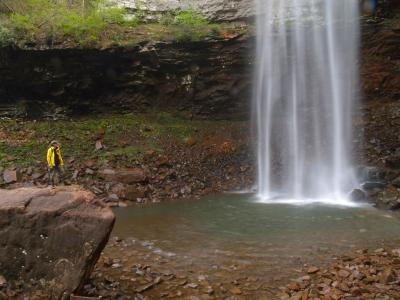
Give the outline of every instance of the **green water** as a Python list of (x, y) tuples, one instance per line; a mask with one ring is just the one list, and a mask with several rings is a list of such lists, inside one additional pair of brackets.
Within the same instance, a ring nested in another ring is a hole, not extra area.
[(279, 272), (285, 269), (291, 272), (294, 266), (326, 260), (326, 258), (358, 249), (369, 248), (375, 249), (387, 245), (400, 245), (400, 221), (396, 215), (369, 207), (340, 207), (315, 205), (301, 206), (259, 203), (250, 195), (223, 195), (203, 199), (199, 201), (168, 203), (116, 210), (117, 218), (114, 234), (120, 237), (132, 239), (148, 251), (158, 255), (171, 258), (170, 264), (177, 269), (193, 268), (206, 270), (212, 266), (242, 265), (244, 274), (264, 276), (265, 270)]
[(300, 239), (305, 243), (310, 239), (318, 238), (325, 242), (334, 241), (338, 239), (348, 239), (354, 242), (372, 242), (382, 240), (400, 240), (400, 220), (396, 215), (369, 207), (360, 207), (356, 208), (314, 205), (298, 206), (279, 204), (278, 205), (259, 203), (249, 195), (234, 194), (207, 198), (199, 201), (168, 203), (117, 210), (117, 221), (115, 233), (124, 236), (134, 236), (147, 239), (174, 239), (178, 234), (180, 238), (200, 235), (223, 240), (273, 242), (289, 239)]

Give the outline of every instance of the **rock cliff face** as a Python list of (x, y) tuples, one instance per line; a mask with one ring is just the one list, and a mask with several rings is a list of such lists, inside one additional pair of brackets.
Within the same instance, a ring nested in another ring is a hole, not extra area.
[[(245, 118), (249, 116), (251, 92), (252, 68), (254, 61), (255, 37), (228, 34), (226, 39), (208, 40), (197, 42), (143, 42), (131, 47), (107, 49), (54, 49), (40, 50), (0, 49), (0, 117), (3, 113), (23, 115), (28, 112), (31, 117), (43, 115), (54, 116), (61, 111), (66, 110), (73, 114), (109, 112), (145, 111), (151, 109), (160, 109), (170, 111), (183, 111), (191, 115), (207, 118)], [(398, 88), (398, 37), (399, 31), (395, 16), (399, 15), (398, 3), (384, 1), (379, 15), (388, 18), (386, 23), (368, 24), (363, 29), (362, 88), (366, 99), (382, 98), (393, 100), (399, 95)], [(218, 0), (174, 1), (149, 0), (143, 3), (151, 9), (163, 11), (197, 4), (203, 10), (216, 14), (220, 10), (226, 18), (230, 11), (233, 19), (252, 14), (245, 13), (253, 6), (253, 0), (231, 1)], [(121, 0), (121, 4), (135, 8), (135, 1)]]
[(168, 11), (182, 10), (195, 9), (200, 11), (209, 19), (219, 21), (229, 21), (245, 19), (252, 17), (254, 14), (254, 4), (255, 0), (144, 0), (116, 0), (122, 6), (132, 10), (142, 9), (151, 13), (156, 14)]
[[(68, 296), (82, 285), (89, 276), (95, 264), (107, 242), (114, 223), (115, 217), (110, 209), (97, 206), (91, 203), (94, 198), (92, 193), (73, 188), (52, 189), (25, 188), (14, 190), (0, 190), (0, 274), (8, 281), (24, 281), (27, 295), (35, 295), (39, 293), (47, 297), (34, 299), (46, 299), (50, 296), (54, 299), (59, 299)], [(0, 299), (9, 299), (10, 295), (3, 295), (0, 291)]]
[(143, 111), (150, 108), (184, 111), (201, 116), (226, 117), (242, 117), (248, 114), (249, 98), (251, 79), (251, 58), (252, 40), (238, 37), (233, 39), (182, 43), (145, 43), (129, 48), (101, 50), (94, 49), (88, 50), (73, 49), (49, 50), (23, 50), (5, 49), (1, 50), (0, 73), (0, 103), (4, 105), (22, 103), (33, 117), (39, 112), (46, 111), (55, 112), (60, 106), (71, 110), (75, 113), (123, 111)]

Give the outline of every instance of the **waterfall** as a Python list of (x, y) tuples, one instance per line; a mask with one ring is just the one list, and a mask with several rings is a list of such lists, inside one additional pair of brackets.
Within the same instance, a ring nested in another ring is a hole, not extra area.
[(302, 200), (315, 200), (346, 201), (346, 196), (356, 185), (352, 162), (352, 116), (354, 104), (357, 100), (358, 85), (359, 1), (349, 0), (255, 0), (259, 14), (257, 18), (257, 57), (253, 107), (258, 133), (258, 194), (264, 200), (279, 198)]

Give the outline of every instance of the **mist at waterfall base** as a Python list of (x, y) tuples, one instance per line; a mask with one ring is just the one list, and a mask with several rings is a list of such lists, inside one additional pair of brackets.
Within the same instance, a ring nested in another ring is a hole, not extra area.
[(317, 0), (257, 0), (257, 10), (261, 12), (257, 18), (257, 57), (253, 107), (257, 128), (258, 180), (258, 196), (264, 202), (305, 203), (320, 202), (343, 205), (355, 205), (348, 199), (348, 195), (357, 185), (351, 156), (352, 130), (352, 116), (357, 96), (358, 86), (359, 6), (358, 1), (338, 0), (333, 1)]

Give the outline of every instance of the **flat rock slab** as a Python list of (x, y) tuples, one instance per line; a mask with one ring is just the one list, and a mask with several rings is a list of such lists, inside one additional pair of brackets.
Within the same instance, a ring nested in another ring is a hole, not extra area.
[(118, 170), (110, 169), (104, 169), (99, 171), (100, 178), (101, 177), (105, 179), (105, 180), (113, 182), (117, 182), (125, 184), (129, 184), (142, 183), (146, 181), (147, 180), (147, 176), (144, 170), (137, 168), (134, 168), (130, 169), (116, 169)]
[(95, 202), (95, 197), (91, 192), (85, 191), (78, 187), (65, 187), (53, 189), (25, 188), (13, 190), (0, 190), (0, 275), (4, 276), (7, 281), (21, 280), (27, 283), (37, 283), (31, 286), (27, 285), (27, 294), (39, 290), (44, 292), (54, 299), (67, 298), (73, 292), (81, 287), (90, 275), (101, 253), (107, 242), (115, 221), (115, 216), (111, 210)]

